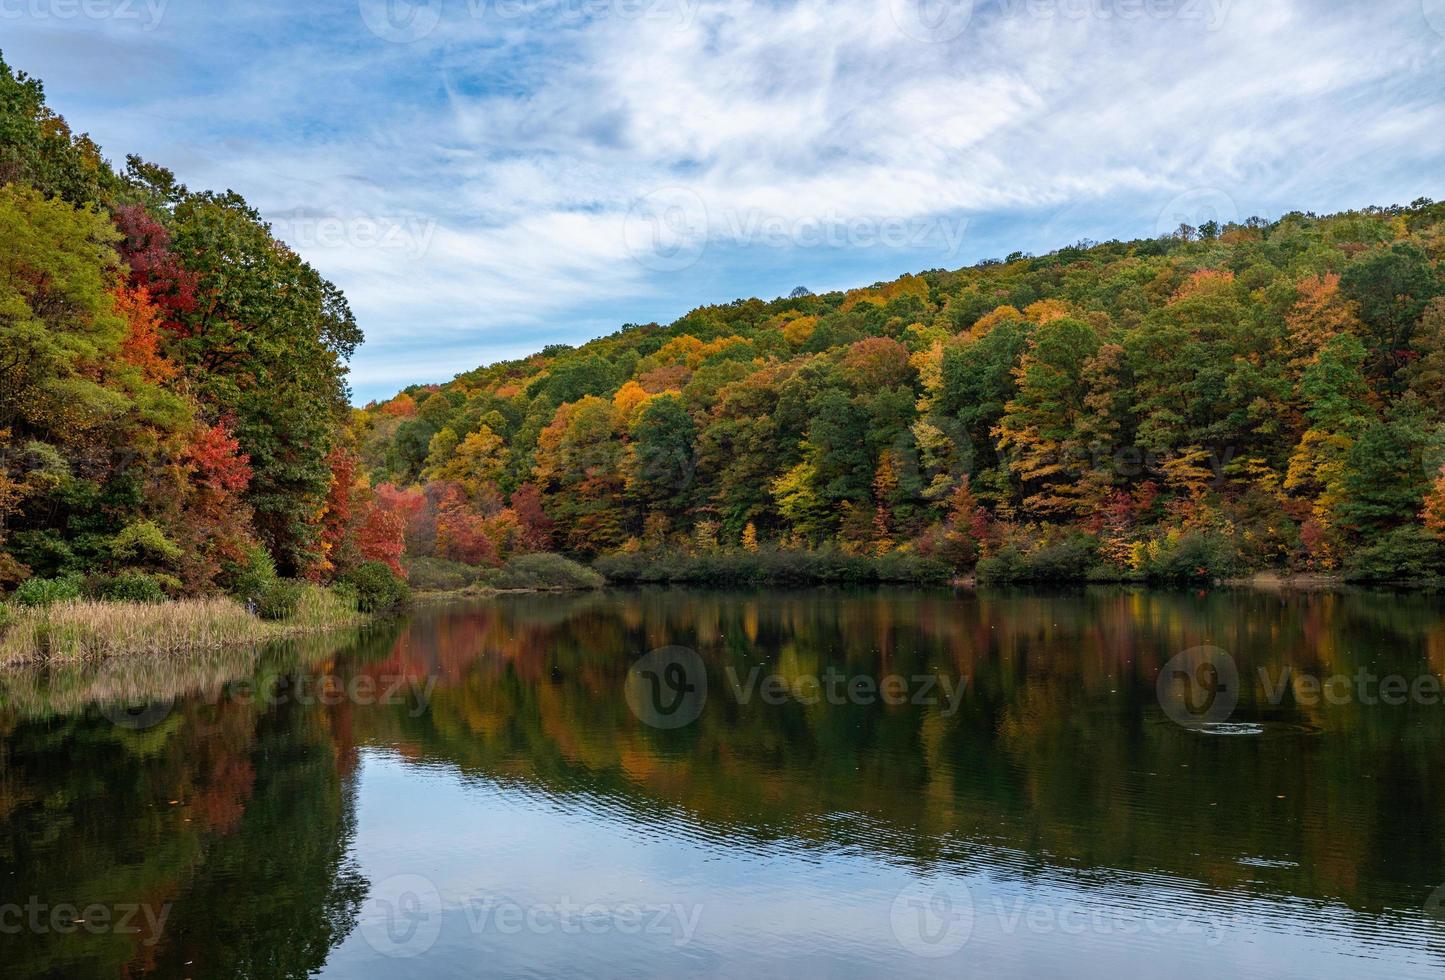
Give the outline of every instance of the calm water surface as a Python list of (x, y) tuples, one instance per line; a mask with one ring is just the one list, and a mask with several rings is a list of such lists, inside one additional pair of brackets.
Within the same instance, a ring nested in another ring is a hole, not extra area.
[(1445, 610), (1438, 598), (1365, 594), (1160, 593), (1105, 590), (1059, 595), (823, 590), (791, 593), (613, 592), (582, 597), (526, 596), (431, 608), (355, 636), (180, 664), (65, 669), (0, 676), (0, 976), (11, 977), (931, 976), (1428, 977), (1445, 964), (1445, 711), (1437, 692), (1445, 661)]

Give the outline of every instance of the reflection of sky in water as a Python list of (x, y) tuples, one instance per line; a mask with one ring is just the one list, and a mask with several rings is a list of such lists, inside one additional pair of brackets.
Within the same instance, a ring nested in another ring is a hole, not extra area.
[[(0, 906), (17, 890), (46, 900), (173, 903), (162, 942), (151, 947), (130, 936), (0, 935), (5, 977), (308, 975), (369, 978), (500, 975), (924, 976), (1426, 977), (1445, 964), (1445, 829), (1445, 707), (1297, 698), (1277, 680), (1285, 675), (1437, 677), (1445, 668), (1445, 617), (1433, 596), (1092, 589), (1063, 594), (884, 589), (745, 592), (611, 591), (575, 597), (527, 596), (420, 609), (406, 620), (284, 647), (118, 670), (77, 663), (0, 675)], [(725, 678), (760, 666), (802, 692), (801, 679), (839, 671), (858, 678), (947, 676), (966, 683), (953, 712), (938, 705), (741, 700)], [(641, 654), (676, 644), (698, 651), (710, 694), (701, 713), (682, 728), (650, 728), (624, 695)], [(1176, 688), (1199, 673), (1201, 643), (1225, 652), (1207, 661), (1239, 699), (1229, 713), (1177, 717)], [(283, 678), (285, 691), (403, 690), (396, 704), (264, 697)], [(143, 727), (121, 726), (97, 706), (120, 698), (168, 705)]]
[[(660, 811), (655, 822), (582, 793), (563, 797), (459, 774), (446, 766), (408, 763), (390, 752), (370, 750), (363, 755), (357, 801), (358, 831), (353, 854), (372, 883), (397, 875), (422, 875), (436, 885), (444, 904), (439, 935), (425, 954), (411, 959), (379, 957), (359, 928), (333, 953), (324, 976), (582, 975), (857, 976), (882, 975), (1268, 977), (1435, 976), (1440, 962), (1420, 939), (1442, 936), (1439, 926), (1421, 917), (1361, 915), (1339, 905), (1216, 890), (1165, 875), (1064, 870), (1019, 852), (955, 842), (970, 857), (918, 868), (837, 839), (825, 844), (779, 841), (769, 844), (699, 835), (695, 823)], [(891, 909), (900, 891), (919, 882), (931, 887), (965, 886), (973, 926), (963, 946), (951, 956), (928, 958), (908, 953), (894, 930)], [(631, 904), (652, 911), (649, 934), (564, 935), (553, 925), (545, 935), (526, 929), (505, 936), (478, 911), (489, 897), (529, 908), (598, 903), (610, 911)], [(689, 941), (677, 942), (692, 914), (697, 926)], [(864, 833), (884, 832), (859, 819)], [(842, 813), (836, 828), (855, 822)]]

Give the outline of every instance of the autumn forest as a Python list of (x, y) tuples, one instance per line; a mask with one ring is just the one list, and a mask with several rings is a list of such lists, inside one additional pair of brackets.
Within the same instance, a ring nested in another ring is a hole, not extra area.
[(556, 346), (352, 409), (346, 362), (363, 337), (341, 291), (286, 246), (239, 194), (188, 190), (171, 171), (133, 156), (119, 169), (47, 107), (40, 83), (0, 63), (0, 590), (74, 588), (117, 599), (233, 592), (260, 568), (322, 583), (380, 565), (423, 585), (466, 582), (521, 555), (557, 551), (623, 581), (789, 578), (1177, 581), (1228, 577), (1265, 569), (1389, 580), (1427, 580), (1445, 572), (1445, 205), (1432, 202), (1180, 228), (1167, 238), (1081, 243), (837, 292), (701, 306), (671, 324), (631, 325), (579, 347)]

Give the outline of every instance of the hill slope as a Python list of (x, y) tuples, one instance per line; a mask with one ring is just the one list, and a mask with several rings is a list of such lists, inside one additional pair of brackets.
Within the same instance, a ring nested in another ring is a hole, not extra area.
[(1419, 575), (1441, 571), (1445, 456), (1445, 206), (1422, 200), (1415, 205), (1191, 230), (1166, 239), (1082, 244), (1044, 256), (924, 273), (844, 293), (702, 307), (668, 325), (632, 326), (579, 347), (550, 347), (531, 357), (476, 369), (440, 387), (415, 387), (357, 414), (361, 456), (384, 502), (406, 515), (410, 549), (476, 563), (519, 549), (548, 546), (584, 555), (672, 548), (702, 553), (775, 544), (874, 554), (917, 552), (965, 569), (981, 558), (994, 577), (1104, 576), (1190, 577), (1255, 566), (1330, 570), (1352, 565), (1377, 575)]

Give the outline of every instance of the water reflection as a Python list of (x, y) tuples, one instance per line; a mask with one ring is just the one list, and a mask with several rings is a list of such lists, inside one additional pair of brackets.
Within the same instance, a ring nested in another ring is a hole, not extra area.
[[(1369, 594), (1160, 593), (1103, 589), (1065, 595), (817, 591), (782, 594), (647, 591), (570, 597), (520, 596), (434, 609), (354, 637), (188, 662), (171, 671), (82, 670), (6, 676), (0, 698), (0, 903), (132, 905), (169, 910), (162, 928), (132, 933), (27, 928), (0, 936), (9, 975), (301, 976), (328, 967), (339, 975), (560, 972), (669, 975), (680, 971), (859, 974), (1156, 972), (1163, 956), (1174, 974), (1429, 975), (1445, 964), (1435, 889), (1445, 881), (1441, 820), (1445, 709), (1422, 684), (1445, 670), (1445, 620), (1434, 598)], [(696, 651), (707, 697), (693, 720), (672, 728), (646, 724), (628, 698), (629, 669), (641, 654), (671, 646)], [(1219, 678), (1173, 658), (1201, 646), (1223, 650), (1236, 675), (1226, 716), (1180, 725), (1159, 698), (1160, 675)], [(424, 891), (427, 946), (395, 960), (394, 923)], [(596, 900), (586, 940), (568, 937), (558, 902)], [(648, 905), (668, 933), (624, 932), (621, 906)], [(494, 915), (511, 906), (555, 927), (500, 930)], [(1398, 704), (1380, 697), (1389, 677), (1415, 685)]]

